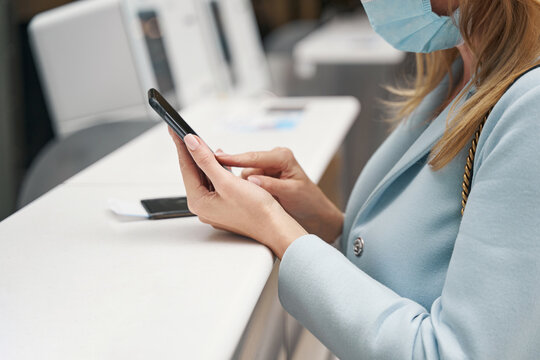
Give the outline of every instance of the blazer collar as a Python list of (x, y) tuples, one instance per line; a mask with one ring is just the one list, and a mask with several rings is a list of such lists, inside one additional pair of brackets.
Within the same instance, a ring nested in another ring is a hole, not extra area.
[[(442, 101), (448, 88), (448, 78), (446, 78), (441, 83), (425, 100), (412, 115), (413, 119), (407, 119), (412, 122), (406, 125), (402, 131), (407, 132), (409, 136), (419, 135), (416, 139), (411, 140), (412, 144), (399, 160), (383, 178), (370, 194), (358, 213), (356, 223), (361, 216), (369, 211), (388, 187), (402, 174), (409, 168), (428, 154), (436, 143), (439, 141), (447, 127), (447, 120), (450, 109), (454, 106), (455, 100), (450, 103), (436, 118), (431, 121), (427, 127), (423, 126), (424, 122), (428, 120), (435, 110), (436, 105)], [(460, 102), (455, 108), (457, 109), (470, 95), (474, 90), (471, 90)]]

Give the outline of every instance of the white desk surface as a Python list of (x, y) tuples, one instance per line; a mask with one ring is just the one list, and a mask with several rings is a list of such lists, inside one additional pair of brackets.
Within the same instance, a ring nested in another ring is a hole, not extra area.
[(157, 197), (182, 192), (182, 186), (135, 186), (62, 185), (0, 224), (0, 359), (222, 359), (233, 353), (272, 268), (273, 258), (269, 250), (253, 241), (211, 228), (193, 217), (158, 221), (120, 219), (107, 209), (107, 198), (113, 196), (136, 200), (142, 197)]
[[(2, 360), (29, 359), (227, 359), (233, 354), (273, 266), (273, 256), (267, 248), (251, 240), (213, 229), (194, 218), (185, 218), (154, 221), (121, 219), (107, 209), (107, 198), (114, 197), (130, 200), (185, 194), (178, 172), (174, 150), (164, 128), (158, 126), (65, 184), (61, 185), (7, 219), (0, 223), (0, 356)], [(307, 117), (313, 126), (305, 126), (311, 136), (278, 136), (285, 145), (296, 139), (299, 158), (308, 164), (307, 170), (316, 180), (339, 145), (356, 116), (358, 105), (353, 99), (313, 99), (313, 107), (322, 119)], [(248, 144), (238, 144), (248, 138), (211, 129), (195, 110), (187, 110), (199, 124), (193, 126), (204, 130), (211, 144), (221, 142), (234, 151), (267, 146), (276, 135), (252, 133)]]
[(303, 77), (310, 77), (314, 75), (318, 64), (353, 64), (362, 65), (397, 64), (404, 60), (405, 53), (395, 49), (374, 31), (365, 16), (353, 15), (348, 15), (335, 18), (300, 41), (293, 50), (293, 56), (297, 73)]

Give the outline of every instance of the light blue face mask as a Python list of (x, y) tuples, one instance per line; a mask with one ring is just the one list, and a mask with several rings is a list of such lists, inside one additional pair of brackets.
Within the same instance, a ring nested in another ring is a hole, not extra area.
[[(447, 16), (439, 16), (432, 11), (430, 0), (361, 0), (371, 24), (377, 33), (398, 50), (420, 53), (426, 53), (451, 48), (463, 43), (460, 32), (453, 19)], [(457, 10), (453, 16), (458, 24), (459, 13)]]

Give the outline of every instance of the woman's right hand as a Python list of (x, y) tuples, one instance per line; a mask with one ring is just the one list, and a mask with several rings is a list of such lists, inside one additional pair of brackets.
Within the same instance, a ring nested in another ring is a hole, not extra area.
[(324, 194), (319, 187), (309, 179), (296, 160), (291, 150), (286, 148), (276, 148), (270, 151), (254, 152), (232, 155), (217, 151), (215, 155), (222, 165), (244, 168), (242, 172), (242, 177), (266, 190), (276, 198), (284, 209), (310, 233), (317, 235), (327, 242), (332, 242), (341, 234), (343, 223), (344, 215)]

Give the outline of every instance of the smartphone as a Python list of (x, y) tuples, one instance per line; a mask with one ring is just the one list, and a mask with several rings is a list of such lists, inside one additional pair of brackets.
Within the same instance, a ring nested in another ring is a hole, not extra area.
[[(159, 115), (175, 132), (180, 137), (182, 142), (187, 134), (192, 134), (198, 136), (197, 134), (180, 115), (166, 100), (156, 89), (152, 88), (148, 90), (148, 100), (150, 105)], [(199, 170), (201, 177), (211, 191), (214, 189), (210, 181), (201, 169)], [(224, 166), (222, 167), (230, 172), (232, 171), (228, 168)]]
[(197, 216), (190, 212), (187, 203), (187, 197), (176, 197), (174, 198), (165, 198), (149, 199), (141, 200), (142, 205), (149, 215), (149, 219), (157, 220), (158, 219), (163, 219), (180, 217)]
[(185, 136), (188, 134), (198, 135), (187, 123), (180, 115), (166, 100), (156, 89), (152, 88), (148, 90), (148, 100), (150, 105), (159, 115), (179, 136), (183, 141)]

